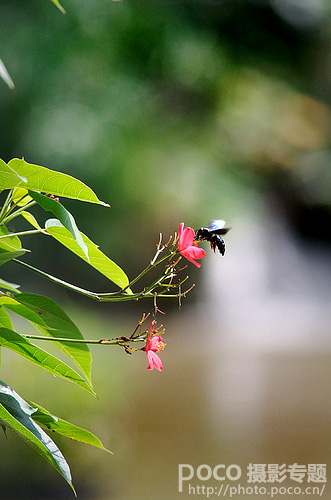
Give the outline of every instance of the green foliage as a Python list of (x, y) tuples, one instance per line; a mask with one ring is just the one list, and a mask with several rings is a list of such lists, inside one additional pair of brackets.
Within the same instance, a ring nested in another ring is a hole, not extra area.
[[(136, 300), (145, 297), (153, 298), (155, 308), (157, 296), (178, 297), (178, 293), (172, 294), (171, 290), (182, 286), (186, 279), (179, 284), (174, 280), (177, 248), (175, 238), (170, 246), (159, 243), (155, 256), (140, 274), (130, 282), (125, 272), (99, 249), (85, 234), (79, 231), (74, 218), (56, 197), (63, 197), (108, 206), (99, 200), (91, 189), (73, 177), (38, 166), (27, 163), (23, 160), (14, 159), (7, 163), (0, 161), (0, 189), (7, 192), (6, 198), (0, 212), (0, 265), (12, 261), (45, 277), (56, 283), (94, 299), (107, 301)], [(130, 336), (121, 336), (110, 339), (85, 339), (79, 329), (56, 302), (46, 296), (18, 291), (19, 286), (0, 279), (0, 346), (15, 352), (53, 375), (74, 383), (96, 397), (91, 380), (91, 368), (92, 358), (88, 344), (120, 345), (128, 354), (136, 350), (130, 347), (130, 343), (146, 342), (148, 332), (140, 332), (144, 317)], [(106, 450), (100, 440), (88, 431), (56, 417), (41, 406), (27, 403), (8, 386), (0, 381), (0, 425), (10, 427), (47, 459), (72, 486), (71, 474), (67, 463), (55, 444), (38, 424), (50, 431)], [(21, 238), (28, 234), (41, 234), (45, 237), (52, 237), (118, 286), (121, 291), (99, 294), (83, 289), (60, 279), (17, 259), (29, 250), (22, 248)], [(75, 363), (82, 375), (62, 360), (30, 341), (34, 340), (51, 342)], [(150, 285), (135, 293), (131, 289), (142, 277), (163, 262), (164, 270)], [(8, 312), (18, 315), (35, 328), (41, 335), (30, 334), (16, 331)], [(44, 229), (30, 211), (35, 206), (47, 212), (51, 212), (58, 218), (46, 220)], [(20, 217), (34, 228), (10, 233), (7, 226), (15, 217)], [(166, 249), (166, 255), (159, 256)]]
[[(15, 296), (15, 298), (5, 297), (0, 297), (0, 304), (31, 322), (42, 333), (50, 337), (59, 338), (76, 339), (83, 341), (83, 336), (77, 327), (57, 304), (52, 300), (46, 297), (39, 295), (22, 293)], [(91, 384), (91, 368), (92, 358), (88, 346), (83, 342), (78, 343), (61, 341), (53, 343), (70, 357), (82, 371)]]
[(94, 446), (109, 452), (98, 438), (88, 431), (51, 414), (48, 410), (35, 403), (26, 401), (9, 386), (0, 380), (0, 425), (5, 429), (9, 427), (46, 459), (65, 479), (70, 485), (74, 491), (70, 469), (68, 464), (56, 444), (42, 428), (42, 427), (60, 435), (67, 437), (76, 441)]
[(60, 202), (39, 193), (30, 191), (29, 192), (32, 198), (46, 211), (51, 211), (55, 215), (56, 215), (60, 222), (72, 235), (79, 246), (82, 250), (87, 260), (89, 260), (88, 250), (79, 231), (75, 221), (73, 217), (60, 203)]
[(64, 15), (66, 13), (64, 9), (61, 5), (58, 0), (51, 0), (58, 8)]
[[(45, 229), (54, 238), (84, 260), (117, 285), (122, 289), (129, 285), (129, 280), (123, 270), (103, 253), (99, 249), (87, 236), (82, 233), (80, 233), (84, 243), (88, 249), (89, 261), (87, 259), (86, 255), (82, 250), (76, 239), (74, 238), (72, 234), (55, 219), (51, 219), (46, 222)], [(126, 293), (130, 293), (129, 288)]]
[[(0, 306), (0, 327), (3, 327), (9, 329), (13, 329), (13, 327), (10, 316), (8, 314), (3, 307)], [(0, 356), (0, 360), (1, 362), (1, 357)], [(1, 352), (1, 347), (0, 350)], [(1, 366), (1, 363), (0, 364)]]
[(9, 251), (5, 252), (1, 249), (0, 250), (0, 266), (5, 263), (18, 257), (22, 255), (28, 251), (23, 249), (21, 250), (13, 251)]
[(34, 413), (39, 410), (31, 406), (10, 387), (0, 380), (0, 420), (3, 425), (9, 427), (45, 458), (67, 481), (74, 491), (70, 469), (64, 457), (56, 445), (52, 440), (36, 423), (32, 417)]
[(37, 422), (53, 432), (55, 432), (71, 439), (77, 441), (97, 447), (109, 452), (109, 453), (113, 453), (106, 449), (98, 438), (90, 432), (73, 424), (68, 422), (53, 415), (45, 409), (38, 405), (34, 403), (28, 403), (32, 406), (38, 410), (33, 414), (32, 418)]
[[(107, 203), (101, 202), (90, 188), (80, 181), (66, 174), (54, 171), (44, 167), (27, 163), (24, 159), (15, 159), (9, 161), (8, 166), (3, 162), (0, 163), (0, 186), (6, 189), (16, 187), (23, 187), (26, 189), (40, 191), (58, 196), (75, 199), (77, 200), (109, 206)], [(9, 180), (6, 175), (8, 171), (15, 171), (16, 177), (12, 176)], [(17, 180), (17, 176), (21, 180)]]
[(0, 160), (0, 183), (1, 189), (7, 189), (12, 188), (18, 186), (27, 184), (27, 179), (17, 174), (14, 169), (7, 164), (1, 159)]
[[(74, 217), (54, 196), (59, 196), (102, 205), (109, 206), (99, 200), (90, 188), (73, 177), (39, 166), (29, 164), (23, 160), (14, 159), (7, 163), (0, 161), (0, 191), (7, 190), (7, 196), (0, 213), (0, 265), (13, 261), (27, 252), (22, 246), (20, 238), (26, 234), (39, 233), (54, 237), (70, 250), (78, 255), (86, 262), (106, 276), (121, 288), (128, 287), (129, 281), (123, 270), (100, 251), (96, 245), (78, 230)], [(86, 341), (78, 328), (55, 302), (49, 298), (40, 295), (19, 292), (19, 286), (0, 279), (0, 346), (9, 349), (54, 375), (74, 383), (95, 396), (91, 381), (91, 369), (92, 357)], [(45, 459), (51, 463), (73, 488), (70, 470), (68, 465), (60, 451), (39, 424), (51, 431), (82, 442), (104, 449), (102, 443), (91, 433), (55, 416), (40, 406), (27, 404), (14, 390), (0, 381), (0, 425), (5, 428), (9, 427), (39, 452)], [(30, 342), (29, 337), (49, 340), (76, 364), (86, 380), (75, 370), (58, 358)], [(29, 335), (15, 331), (7, 310), (25, 319), (43, 335)], [(30, 210), (35, 204), (45, 211), (50, 211), (58, 218), (47, 221), (45, 230), (41, 227)], [(12, 233), (8, 231), (7, 224), (19, 215), (35, 229)], [(55, 282), (62, 282), (53, 278)]]
[(95, 395), (94, 391), (78, 373), (60, 360), (42, 349), (34, 345), (26, 338), (14, 331), (6, 328), (0, 328), (0, 345), (9, 349), (15, 352), (48, 371), (52, 374), (72, 382), (85, 389), (92, 394)]
[[(1, 249), (5, 251), (11, 251), (20, 250), (22, 247), (20, 239), (16, 236), (15, 235), (11, 235), (8, 230), (5, 226), (0, 226), (0, 250)], [(5, 237), (6, 238), (1, 238), (1, 237)]]
[(41, 232), (45, 232), (38, 223), (34, 216), (29, 212), (23, 210), (21, 213), (22, 216), (34, 227)]
[(14, 292), (18, 292), (18, 287), (19, 289), (20, 285), (12, 283), (7, 282), (6, 280), (0, 279), (0, 289), (2, 289), (9, 290)]
[(21, 242), (17, 236), (11, 236), (8, 230), (5, 226), (0, 226), (0, 266), (5, 263), (13, 259), (25, 254), (28, 250), (22, 248)]
[(14, 89), (15, 86), (13, 81), (10, 76), (5, 65), (1, 59), (0, 60), (0, 78), (7, 84), (10, 89)]
[(13, 329), (13, 326), (10, 317), (3, 307), (1, 305), (0, 308), (0, 327), (4, 327), (8, 329)]

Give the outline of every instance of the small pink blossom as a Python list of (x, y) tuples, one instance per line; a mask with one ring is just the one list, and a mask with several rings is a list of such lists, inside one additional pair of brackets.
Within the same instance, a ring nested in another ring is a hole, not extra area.
[(164, 349), (165, 345), (160, 335), (154, 335), (152, 338), (152, 332), (153, 334), (157, 333), (157, 330), (152, 330), (154, 325), (156, 322), (152, 320), (150, 327), (148, 335), (146, 342), (146, 346), (142, 349), (146, 352), (148, 361), (148, 370), (152, 370), (155, 367), (158, 371), (162, 371), (163, 366), (162, 362), (160, 358), (156, 353), (159, 351)]
[(197, 246), (197, 244), (194, 240), (195, 234), (194, 230), (190, 227), (184, 228), (184, 223), (180, 223), (178, 233), (179, 237), (178, 242), (178, 250), (182, 255), (199, 268), (201, 267), (201, 264), (196, 262), (194, 259), (200, 259), (205, 257), (206, 255), (205, 251)]

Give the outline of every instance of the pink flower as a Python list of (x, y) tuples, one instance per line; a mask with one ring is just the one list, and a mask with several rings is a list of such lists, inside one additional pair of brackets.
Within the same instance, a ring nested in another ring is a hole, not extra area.
[(153, 332), (153, 334), (157, 333), (157, 330), (152, 330), (152, 329), (156, 321), (152, 321), (150, 327), (148, 335), (146, 342), (146, 346), (142, 349), (146, 352), (148, 361), (148, 370), (152, 370), (155, 367), (158, 371), (162, 371), (163, 366), (162, 362), (160, 358), (156, 353), (159, 351), (164, 349), (165, 345), (161, 337), (162, 336), (157, 335), (151, 336)]
[(179, 237), (178, 242), (178, 249), (181, 254), (200, 269), (201, 264), (196, 262), (194, 259), (200, 259), (205, 257), (206, 255), (205, 251), (197, 246), (197, 244), (194, 240), (195, 234), (194, 230), (190, 227), (184, 228), (184, 223), (180, 223), (178, 233)]

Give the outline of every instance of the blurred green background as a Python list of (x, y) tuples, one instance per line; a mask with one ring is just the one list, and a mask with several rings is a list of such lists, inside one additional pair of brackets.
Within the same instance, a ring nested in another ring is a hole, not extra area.
[[(328, 458), (327, 434), (330, 409), (328, 399), (330, 264), (330, 138), (330, 5), (327, 0), (240, 0), (158, 1), (62, 0), (67, 15), (62, 15), (49, 0), (2, 0), (0, 4), (1, 36), (0, 55), (16, 85), (12, 91), (0, 80), (0, 150), (3, 161), (15, 157), (75, 176), (93, 188), (100, 199), (111, 204), (110, 209), (65, 200), (65, 206), (74, 213), (78, 226), (133, 278), (146, 265), (153, 254), (161, 231), (166, 239), (182, 221), (195, 228), (208, 224), (211, 218), (224, 218), (232, 228), (226, 238), (227, 252), (224, 258), (209, 252), (200, 270), (189, 268), (190, 279), (197, 285), (178, 311), (177, 303), (162, 302), (167, 346), (162, 353), (164, 372), (147, 372), (143, 353), (130, 357), (113, 348), (94, 347), (94, 385), (100, 401), (38, 370), (9, 352), (3, 352), (1, 378), (23, 396), (96, 433), (115, 456), (61, 439), (56, 439), (71, 466), (79, 498), (107, 500), (189, 498), (187, 492), (178, 494), (177, 464), (238, 464), (244, 472), (249, 463), (326, 463)], [(4, 279), (22, 282), (22, 290), (47, 294), (61, 304), (87, 338), (127, 334), (152, 304), (96, 304), (54, 286), (11, 264), (2, 267)], [(7, 439), (1, 438), (0, 499), (72, 499), (71, 491), (55, 471), (10, 432)], [(24, 240), (24, 246), (33, 250), (24, 260), (57, 276), (94, 291), (109, 291), (109, 283), (54, 242), (42, 236)], [(21, 229), (16, 218), (11, 230)]]

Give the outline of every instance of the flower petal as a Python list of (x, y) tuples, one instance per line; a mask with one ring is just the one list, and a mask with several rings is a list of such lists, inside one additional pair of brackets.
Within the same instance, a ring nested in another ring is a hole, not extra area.
[(205, 257), (206, 256), (206, 252), (203, 249), (196, 246), (191, 246), (186, 250), (190, 252), (190, 256), (195, 259), (200, 259)]
[(181, 223), (179, 227), (179, 235), (178, 248), (179, 252), (183, 252), (181, 251), (184, 250), (188, 247), (192, 245), (195, 236), (195, 232), (194, 231), (191, 227), (187, 227), (183, 229), (183, 223)]
[(201, 264), (197, 263), (194, 259), (199, 259), (203, 258), (207, 255), (206, 254), (204, 250), (198, 247), (194, 246), (191, 246), (186, 249), (180, 252), (185, 258), (194, 264), (199, 268), (201, 267)]
[(190, 256), (190, 252), (187, 252), (187, 250), (183, 250), (181, 253), (184, 257), (199, 268), (201, 267), (201, 264), (197, 262)]
[(181, 239), (181, 234), (184, 227), (184, 223), (183, 222), (179, 224), (179, 228), (178, 233), (179, 239)]
[(160, 358), (154, 351), (150, 350), (151, 351), (147, 351), (148, 366), (148, 370), (152, 370), (154, 367), (159, 371), (161, 371), (163, 367), (163, 366), (162, 362)]

